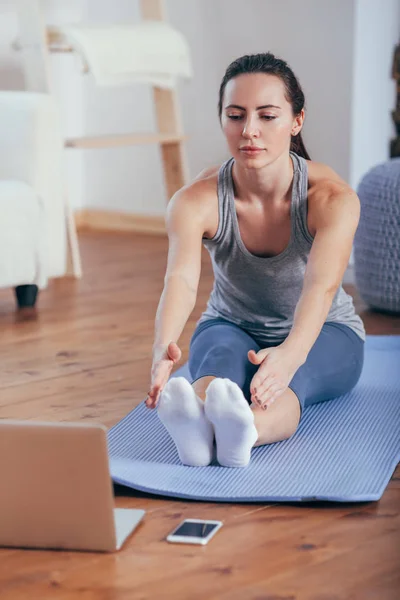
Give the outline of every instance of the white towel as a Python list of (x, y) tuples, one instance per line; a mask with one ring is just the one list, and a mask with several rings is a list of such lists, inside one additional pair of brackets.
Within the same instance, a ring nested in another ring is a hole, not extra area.
[(152, 21), (148, 20), (137, 24), (114, 24), (106, 26), (71, 25), (51, 28), (64, 42), (72, 46), (86, 63), (93, 74), (98, 85), (108, 86), (132, 83), (149, 83), (158, 87), (171, 89), (175, 86), (179, 77), (192, 78), (192, 68), (189, 47), (183, 35), (168, 24), (162, 21)]

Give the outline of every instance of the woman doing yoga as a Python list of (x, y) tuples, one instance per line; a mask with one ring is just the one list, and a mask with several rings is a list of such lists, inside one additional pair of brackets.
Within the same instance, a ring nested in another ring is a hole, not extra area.
[[(227, 467), (244, 467), (249, 463), (252, 447), (287, 440), (295, 433), (303, 413), (311, 404), (336, 398), (351, 390), (359, 379), (363, 365), (365, 332), (363, 324), (342, 284), (359, 220), (360, 204), (356, 194), (329, 166), (311, 161), (302, 141), (301, 132), (305, 115), (303, 91), (288, 64), (269, 53), (241, 57), (228, 67), (220, 86), (219, 105), (220, 122), (232, 157), (220, 166), (203, 171), (193, 182), (176, 193), (168, 205), (166, 221), (169, 238), (169, 250), (165, 281), (156, 316), (151, 386), (145, 403), (150, 410), (157, 407), (159, 416), (175, 443), (181, 460), (185, 465), (206, 466), (212, 461), (215, 440), (218, 463)], [(202, 243), (210, 253), (214, 274), (214, 285), (206, 307), (197, 324), (190, 343), (189, 362), (192, 383), (181, 377), (169, 379), (173, 367), (181, 358), (178, 340), (195, 305), (200, 275)]]

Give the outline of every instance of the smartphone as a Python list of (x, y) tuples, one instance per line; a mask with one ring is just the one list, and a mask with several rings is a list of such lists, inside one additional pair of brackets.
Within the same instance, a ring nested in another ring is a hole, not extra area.
[(168, 542), (179, 543), (199, 544), (204, 545), (208, 543), (209, 541), (224, 524), (220, 521), (203, 520), (193, 519), (185, 519), (166, 538)]

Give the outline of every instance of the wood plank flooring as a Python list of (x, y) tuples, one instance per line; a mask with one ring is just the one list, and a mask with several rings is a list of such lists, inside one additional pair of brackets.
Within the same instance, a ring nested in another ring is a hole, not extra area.
[[(5, 600), (145, 600), (165, 598), (182, 599), (261, 600), (399, 600), (400, 593), (400, 471), (398, 467), (380, 502), (360, 504), (254, 504), (238, 505), (205, 503), (167, 499), (125, 490), (117, 490), (116, 506), (144, 508), (147, 512), (144, 521), (119, 554), (81, 553), (0, 549), (0, 599)], [(65, 279), (51, 282), (49, 288), (40, 294), (38, 310), (16, 314), (12, 290), (0, 290), (0, 417), (57, 421), (88, 420), (112, 426), (143, 399), (149, 384), (154, 318), (163, 283), (167, 253), (167, 239), (145, 235), (92, 233), (80, 234), (85, 278), (79, 281)], [(226, 525), (205, 548), (166, 544), (165, 535), (185, 517), (221, 519)], [(347, 286), (370, 334), (400, 334), (400, 318), (367, 311), (353, 288)], [(211, 289), (212, 275), (208, 257), (204, 253), (202, 279), (197, 304), (180, 342), (185, 361), (191, 334)]]

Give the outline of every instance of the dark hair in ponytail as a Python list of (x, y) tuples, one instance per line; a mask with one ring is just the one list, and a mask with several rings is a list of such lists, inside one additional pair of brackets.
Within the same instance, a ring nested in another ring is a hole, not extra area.
[[(222, 80), (219, 91), (219, 102), (218, 107), (219, 117), (221, 120), (224, 91), (227, 84), (230, 80), (242, 74), (255, 73), (264, 73), (277, 76), (282, 80), (285, 87), (286, 94), (286, 98), (292, 106), (293, 114), (298, 115), (304, 107), (305, 103), (304, 94), (298, 81), (293, 72), (286, 62), (276, 57), (270, 53), (260, 53), (262, 54), (246, 55), (241, 57), (231, 63), (228, 67)], [(291, 136), (290, 150), (304, 158), (310, 160), (310, 157), (305, 147), (300, 131), (296, 136)]]

